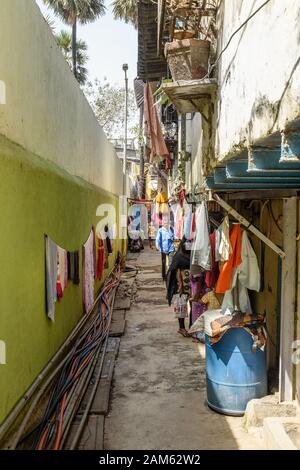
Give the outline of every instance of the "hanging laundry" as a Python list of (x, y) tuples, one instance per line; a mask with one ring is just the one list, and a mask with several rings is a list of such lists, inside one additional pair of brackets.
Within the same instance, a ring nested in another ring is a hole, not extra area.
[(98, 237), (96, 237), (97, 247), (97, 260), (96, 277), (99, 281), (101, 279), (105, 268), (105, 257), (104, 244), (102, 239)]
[(232, 249), (229, 260), (224, 263), (220, 271), (220, 273), (216, 287), (216, 293), (224, 293), (231, 288), (232, 277), (234, 269), (241, 263), (241, 231), (240, 224), (234, 224), (230, 234), (230, 242)]
[(67, 253), (68, 271), (68, 279), (72, 281), (73, 281), (73, 283), (77, 285), (80, 284), (79, 265), (79, 253), (80, 252), (77, 251), (73, 252), (69, 252)]
[(95, 274), (94, 267), (95, 266), (94, 255), (95, 254), (94, 249), (95, 244), (94, 239), (94, 232), (92, 229), (86, 242), (83, 247), (83, 301), (85, 308), (85, 310), (88, 314), (94, 302), (94, 278)]
[(63, 293), (66, 286), (68, 276), (67, 271), (67, 251), (62, 248), (58, 246), (57, 248), (58, 250), (58, 270), (57, 287), (57, 291), (58, 297), (59, 299), (63, 297)]
[(178, 240), (180, 240), (183, 238), (184, 228), (184, 209), (178, 204), (176, 212), (175, 223), (174, 238)]
[(207, 271), (205, 281), (208, 287), (213, 288), (214, 288), (218, 279), (219, 275), (219, 265), (215, 257), (215, 243), (216, 231), (215, 231), (210, 235), (211, 253), (211, 262), (212, 262), (210, 271)]
[(231, 288), (225, 293), (222, 305), (222, 310), (224, 313), (227, 309), (232, 313), (234, 311), (240, 311), (244, 313), (252, 313), (251, 305), (248, 293), (248, 289), (260, 292), (260, 273), (257, 258), (249, 240), (247, 232), (244, 230), (242, 235), (241, 252), (241, 262), (233, 272)]
[(144, 88), (144, 124), (145, 136), (147, 140), (146, 145), (149, 149), (150, 146), (150, 162), (152, 162), (156, 156), (158, 156), (166, 159), (166, 164), (168, 168), (170, 164), (170, 155), (165, 143), (157, 113), (155, 106), (152, 90), (149, 81)]
[(64, 288), (67, 288), (68, 284), (68, 259), (67, 252), (68, 251), (64, 250), (65, 253), (64, 254), (65, 257), (64, 262), (65, 269), (64, 278)]
[(159, 192), (155, 199), (156, 207), (156, 212), (157, 216), (159, 214), (165, 215), (163, 214), (168, 214), (169, 210), (168, 201), (168, 196), (166, 192), (162, 191), (163, 192)]
[(187, 240), (193, 240), (192, 221), (193, 212), (192, 214), (192, 208), (188, 205), (187, 209), (186, 207), (185, 209), (184, 224), (184, 235)]
[(218, 251), (218, 260), (222, 261), (223, 262), (228, 261), (232, 250), (230, 239), (229, 230), (229, 217), (225, 216), (223, 221), (220, 227), (220, 237)]
[(110, 232), (108, 226), (106, 225), (104, 229), (105, 233), (105, 237), (107, 250), (108, 255), (112, 254), (113, 252), (112, 244), (110, 236)]
[(212, 290), (208, 292), (200, 299), (201, 301), (201, 303), (205, 304), (207, 308), (207, 310), (213, 310), (220, 309), (220, 303), (218, 299), (213, 290)]
[(56, 289), (57, 277), (57, 261), (58, 255), (57, 250), (57, 246), (47, 235), (45, 238), (46, 264), (46, 287), (47, 313), (49, 318), (54, 322), (55, 310), (55, 303), (57, 300), (57, 293)]
[(208, 222), (208, 217), (207, 206), (204, 200), (199, 207), (196, 212), (196, 232), (191, 255), (191, 264), (199, 265), (203, 269), (208, 271), (211, 270), (211, 247), (209, 235)]
[(222, 226), (220, 225), (215, 231), (215, 261), (218, 262), (220, 261), (220, 257), (219, 250), (221, 239)]

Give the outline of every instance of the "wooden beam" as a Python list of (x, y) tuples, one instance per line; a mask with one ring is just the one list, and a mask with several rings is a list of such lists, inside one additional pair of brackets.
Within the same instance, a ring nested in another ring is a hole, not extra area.
[(279, 374), (279, 397), (280, 401), (291, 401), (293, 398), (293, 381), (292, 344), (294, 340), (295, 305), (296, 287), (296, 252), (297, 218), (297, 197), (283, 199), (283, 247), (286, 254), (282, 264), (281, 293), (280, 341)]

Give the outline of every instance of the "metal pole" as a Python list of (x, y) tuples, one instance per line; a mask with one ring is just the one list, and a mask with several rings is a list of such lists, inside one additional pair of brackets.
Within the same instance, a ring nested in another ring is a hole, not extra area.
[(124, 133), (124, 141), (123, 162), (123, 193), (126, 197), (127, 193), (127, 180), (126, 176), (127, 160), (127, 136), (128, 114), (128, 79), (127, 74), (128, 68), (128, 64), (123, 64), (123, 70), (125, 74), (125, 112)]

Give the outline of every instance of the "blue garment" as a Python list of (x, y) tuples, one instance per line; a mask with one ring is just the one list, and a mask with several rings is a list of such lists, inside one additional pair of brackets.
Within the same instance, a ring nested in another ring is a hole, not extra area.
[(164, 227), (162, 227), (158, 230), (156, 238), (156, 246), (158, 250), (162, 253), (168, 254), (175, 251), (174, 243), (174, 230), (171, 226), (170, 230)]

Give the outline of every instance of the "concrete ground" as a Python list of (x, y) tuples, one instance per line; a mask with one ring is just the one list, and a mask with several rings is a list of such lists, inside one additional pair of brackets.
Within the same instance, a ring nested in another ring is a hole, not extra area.
[(166, 293), (160, 272), (160, 254), (147, 248), (139, 256), (137, 260), (129, 262), (140, 266), (140, 272), (137, 277), (138, 295), (126, 318), (126, 331), (121, 340), (119, 355), (116, 365), (109, 413), (105, 421), (104, 448), (108, 450), (144, 450), (159, 450), (248, 449), (262, 449), (262, 443), (258, 438), (245, 432), (242, 427), (242, 418), (223, 416), (212, 411), (206, 406), (205, 361), (204, 346), (193, 343), (190, 338), (184, 338), (177, 333), (178, 323), (166, 301)]

